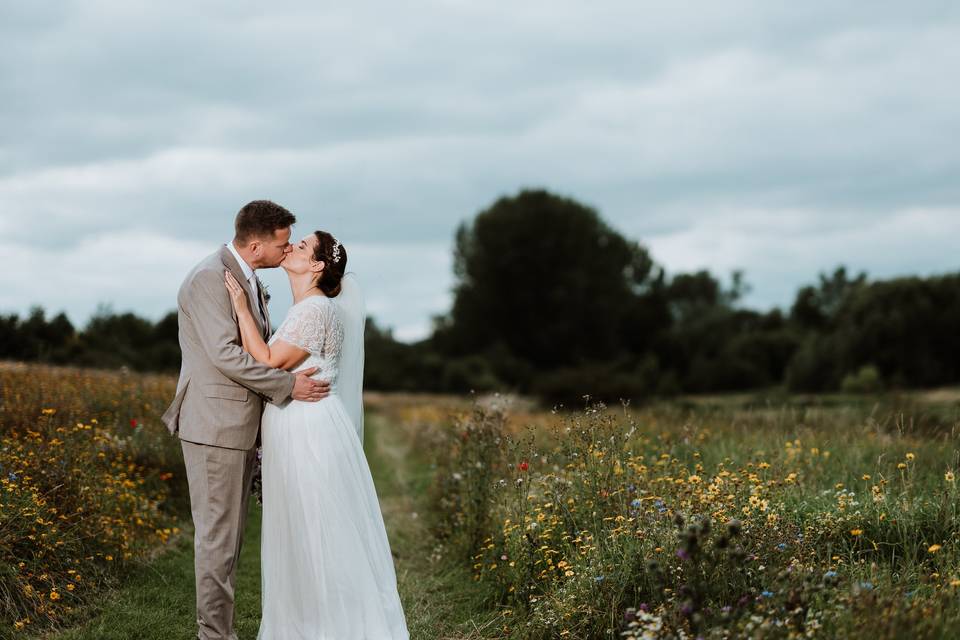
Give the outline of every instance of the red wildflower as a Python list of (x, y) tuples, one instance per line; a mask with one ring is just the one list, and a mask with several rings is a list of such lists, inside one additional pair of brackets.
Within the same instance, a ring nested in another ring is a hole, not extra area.
[(131, 428), (136, 428), (138, 424), (138, 422), (137, 420), (132, 418), (131, 420), (130, 418), (130, 424)]
[(518, 469), (521, 471), (527, 471), (529, 467), (528, 462), (525, 460), (518, 465)]

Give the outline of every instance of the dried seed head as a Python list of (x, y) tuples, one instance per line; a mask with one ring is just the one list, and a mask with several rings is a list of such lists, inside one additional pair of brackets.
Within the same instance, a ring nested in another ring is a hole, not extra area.
[(735, 537), (741, 534), (742, 528), (741, 524), (739, 520), (733, 519), (727, 523), (728, 532), (731, 537)]
[(700, 521), (700, 530), (704, 536), (709, 535), (711, 528), (711, 521), (709, 517), (703, 517)]

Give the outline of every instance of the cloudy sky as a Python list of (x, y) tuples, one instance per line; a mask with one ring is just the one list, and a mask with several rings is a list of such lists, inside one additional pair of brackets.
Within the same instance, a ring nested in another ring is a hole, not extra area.
[[(335, 232), (350, 250), (350, 262), (366, 283), (371, 313), (405, 339), (421, 337), (450, 303), (452, 234), (456, 226), (503, 195), (542, 186), (594, 206), (618, 230), (643, 242), (671, 273), (707, 267), (719, 274), (743, 268), (753, 289), (746, 303), (760, 308), (789, 304), (797, 287), (840, 263), (875, 277), (960, 270), (960, 84), (960, 5), (950, 0), (825, 2), (607, 0), (603, 2), (464, 0), (309, 2), (67, 0), (56, 2), (0, 2), (0, 276), (0, 312), (23, 312), (36, 303), (83, 324), (101, 302), (155, 319), (174, 307), (176, 289), (190, 266), (229, 238), (236, 210), (249, 199), (272, 198), (298, 215), (298, 236), (320, 227)], [(274, 295), (272, 315), (281, 317), (290, 301), (282, 272), (262, 272)]]

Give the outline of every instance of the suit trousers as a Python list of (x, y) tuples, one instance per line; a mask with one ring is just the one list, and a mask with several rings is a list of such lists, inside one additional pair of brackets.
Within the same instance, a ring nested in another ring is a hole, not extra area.
[(197, 619), (199, 640), (238, 640), (233, 628), (236, 570), (242, 543), (256, 453), (256, 449), (242, 450), (205, 445), (181, 440), (190, 497), (194, 534)]

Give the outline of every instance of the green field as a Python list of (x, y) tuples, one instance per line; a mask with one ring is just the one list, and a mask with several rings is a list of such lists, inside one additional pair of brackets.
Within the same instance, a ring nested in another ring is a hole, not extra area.
[[(522, 398), (368, 394), (366, 447), (395, 557), (400, 590), (412, 638), (777, 638), (951, 638), (960, 621), (960, 504), (957, 487), (960, 396), (955, 389), (874, 397), (749, 395), (684, 398), (642, 406), (547, 411)], [(0, 367), (3, 385), (1, 466), (5, 477), (0, 515), (0, 601), (6, 637), (74, 639), (191, 637), (194, 630), (192, 556), (186, 496), (177, 444), (156, 420), (175, 382), (171, 378), (24, 366)], [(240, 566), (236, 626), (242, 640), (256, 637), (259, 603), (259, 511), (254, 507)]]

